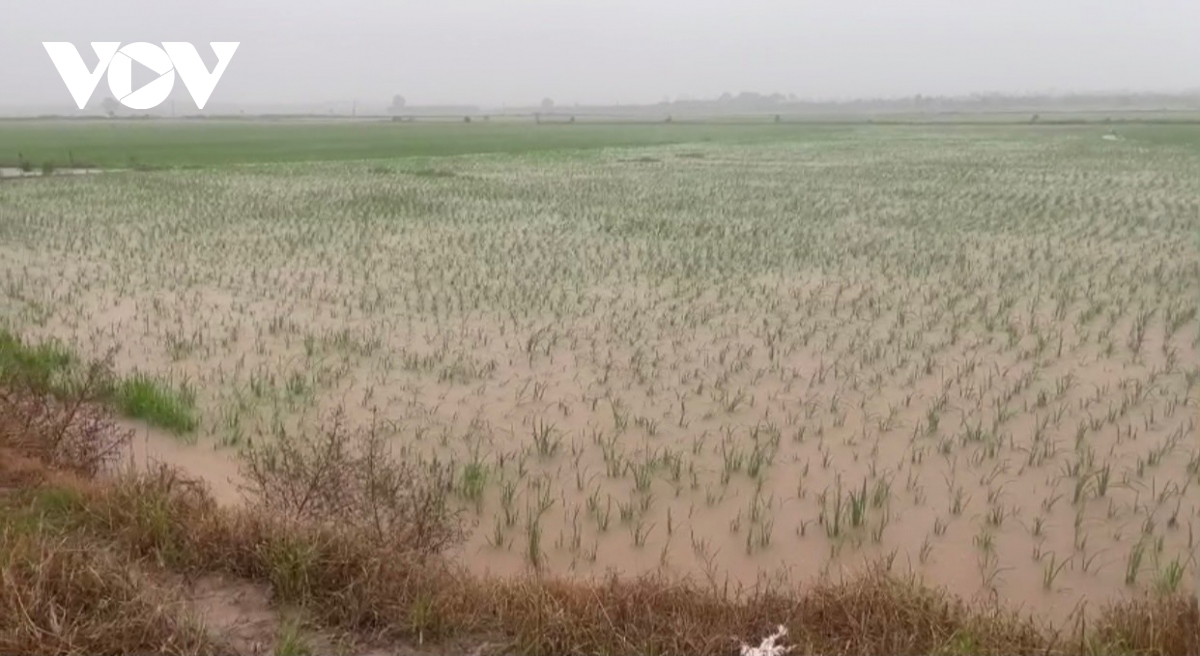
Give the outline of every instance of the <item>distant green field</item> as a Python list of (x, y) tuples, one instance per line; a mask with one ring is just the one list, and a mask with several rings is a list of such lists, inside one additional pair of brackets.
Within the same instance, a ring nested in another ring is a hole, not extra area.
[(515, 154), (614, 147), (636, 147), (694, 143), (743, 144), (827, 141), (903, 135), (919, 138), (933, 134), (978, 137), (1034, 139), (1067, 134), (1098, 138), (1113, 128), (1127, 140), (1149, 145), (1200, 150), (1200, 124), (1100, 124), (928, 123), (895, 124), (841, 123), (608, 123), (542, 124), (507, 122), (443, 123), (418, 123), (269, 120), (212, 120), (208, 121), (88, 121), (22, 120), (0, 121), (0, 167), (41, 166), (151, 169), (211, 167), (233, 164), (384, 159), (494, 153)]
[(1189, 149), (1195, 152), (1200, 152), (1200, 125), (1186, 124), (1138, 124), (1140, 125), (1117, 126), (1114, 131), (1125, 139), (1149, 145), (1166, 146), (1171, 146)]
[(110, 168), (208, 167), (227, 164), (372, 159), (488, 153), (525, 153), (554, 150), (665, 145), (698, 142), (749, 143), (819, 139), (847, 133), (855, 128), (844, 126), (796, 125), (643, 124), (582, 124), (450, 123), (213, 121), (209, 122), (156, 122), (100, 121), (90, 122), (14, 121), (0, 123), (0, 166), (17, 166), (23, 161), (37, 167), (48, 161), (56, 166), (80, 166)]

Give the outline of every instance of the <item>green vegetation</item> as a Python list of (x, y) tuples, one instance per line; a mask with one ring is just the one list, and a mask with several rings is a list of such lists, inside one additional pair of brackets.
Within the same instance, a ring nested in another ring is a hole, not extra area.
[(517, 154), (561, 150), (662, 145), (697, 142), (754, 143), (827, 139), (853, 130), (844, 126), (796, 125), (644, 124), (591, 124), (547, 125), (495, 122), (490, 123), (298, 122), (241, 121), (149, 122), (126, 121), (48, 122), (0, 122), (0, 166), (20, 166), (20, 162), (50, 162), (59, 167), (143, 169), (279, 162), (354, 160), (494, 153)]
[(71, 371), (78, 361), (74, 353), (58, 342), (48, 341), (32, 345), (24, 343), (19, 336), (5, 329), (0, 329), (0, 383), (11, 384), (15, 382), (32, 387), (37, 390), (62, 394), (66, 392), (69, 385)]
[[(107, 373), (97, 386), (100, 398), (126, 416), (182, 435), (192, 433), (199, 425), (194, 393), (185, 386), (176, 386), (139, 372), (123, 378)], [(60, 343), (53, 340), (31, 345), (7, 329), (0, 329), (0, 384), (24, 388), (62, 398), (71, 395), (83, 382), (88, 372), (79, 366), (80, 361), (76, 354)]]
[(198, 424), (195, 405), (195, 395), (184, 386), (177, 390), (163, 382), (141, 373), (122, 379), (114, 386), (112, 400), (119, 412), (128, 417), (143, 420), (153, 425), (168, 429), (178, 434), (190, 433), (195, 430)]
[(1058, 123), (1048, 120), (1034, 126), (1008, 118), (948, 119), (941, 124), (911, 117), (772, 123), (752, 119), (728, 122), (531, 123), (526, 121), (422, 122), (245, 119), (140, 121), (136, 120), (0, 120), (0, 166), (24, 169), (87, 168), (151, 169), (209, 167), (236, 164), (436, 157), (485, 153), (512, 154), (618, 147), (660, 146), (692, 143), (737, 144), (804, 142), (895, 135), (964, 134), (1032, 137), (1069, 133), (1096, 136), (1115, 128), (1120, 135), (1148, 144), (1200, 148), (1200, 123), (1148, 121), (1105, 123), (1093, 117), (1069, 117)]

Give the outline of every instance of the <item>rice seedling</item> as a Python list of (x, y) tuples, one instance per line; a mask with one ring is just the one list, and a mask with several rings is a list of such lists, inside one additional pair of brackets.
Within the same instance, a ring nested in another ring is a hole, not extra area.
[(1138, 542), (1130, 547), (1126, 560), (1125, 576), (1124, 581), (1127, 586), (1131, 586), (1135, 585), (1142, 569), (1142, 563), (1145, 556), (1146, 547), (1146, 543), (1144, 539), (1139, 539)]
[(1064, 568), (1071, 562), (1073, 557), (1069, 557), (1059, 562), (1055, 553), (1051, 553), (1048, 560), (1043, 563), (1043, 590), (1050, 591), (1053, 589), (1055, 581)]

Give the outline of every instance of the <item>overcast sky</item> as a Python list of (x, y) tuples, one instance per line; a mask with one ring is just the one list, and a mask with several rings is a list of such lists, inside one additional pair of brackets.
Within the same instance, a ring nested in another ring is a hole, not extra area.
[[(209, 41), (243, 42), (212, 97), (212, 103), (379, 102), (401, 93), (413, 104), (462, 103), (493, 105), (533, 103), (548, 95), (560, 104), (600, 102), (650, 102), (683, 96), (707, 97), (743, 91), (794, 93), (806, 99), (1011, 92), (1125, 90), (1168, 91), (1200, 88), (1200, 0), (336, 0), (6, 0), (0, 12), (0, 105), (74, 105), (41, 42), (70, 40), (93, 65), (90, 41), (191, 41), (212, 65)], [(103, 79), (95, 95), (108, 94)]]

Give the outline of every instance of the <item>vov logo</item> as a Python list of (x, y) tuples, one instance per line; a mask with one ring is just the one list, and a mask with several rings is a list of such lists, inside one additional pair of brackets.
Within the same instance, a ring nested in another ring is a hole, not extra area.
[[(75, 46), (68, 42), (42, 42), (79, 109), (84, 109), (105, 71), (112, 94), (122, 105), (135, 110), (148, 110), (162, 104), (169, 96), (174, 86), (177, 71), (199, 109), (203, 109), (237, 49), (240, 42), (210, 42), (218, 61), (213, 71), (209, 72), (194, 46), (186, 42), (163, 42), (161, 47), (145, 42), (130, 43), (122, 47), (120, 42), (92, 42), (91, 46), (99, 60), (95, 70), (89, 71)], [(157, 74), (158, 78), (136, 90), (132, 89), (133, 65), (135, 61)]]

